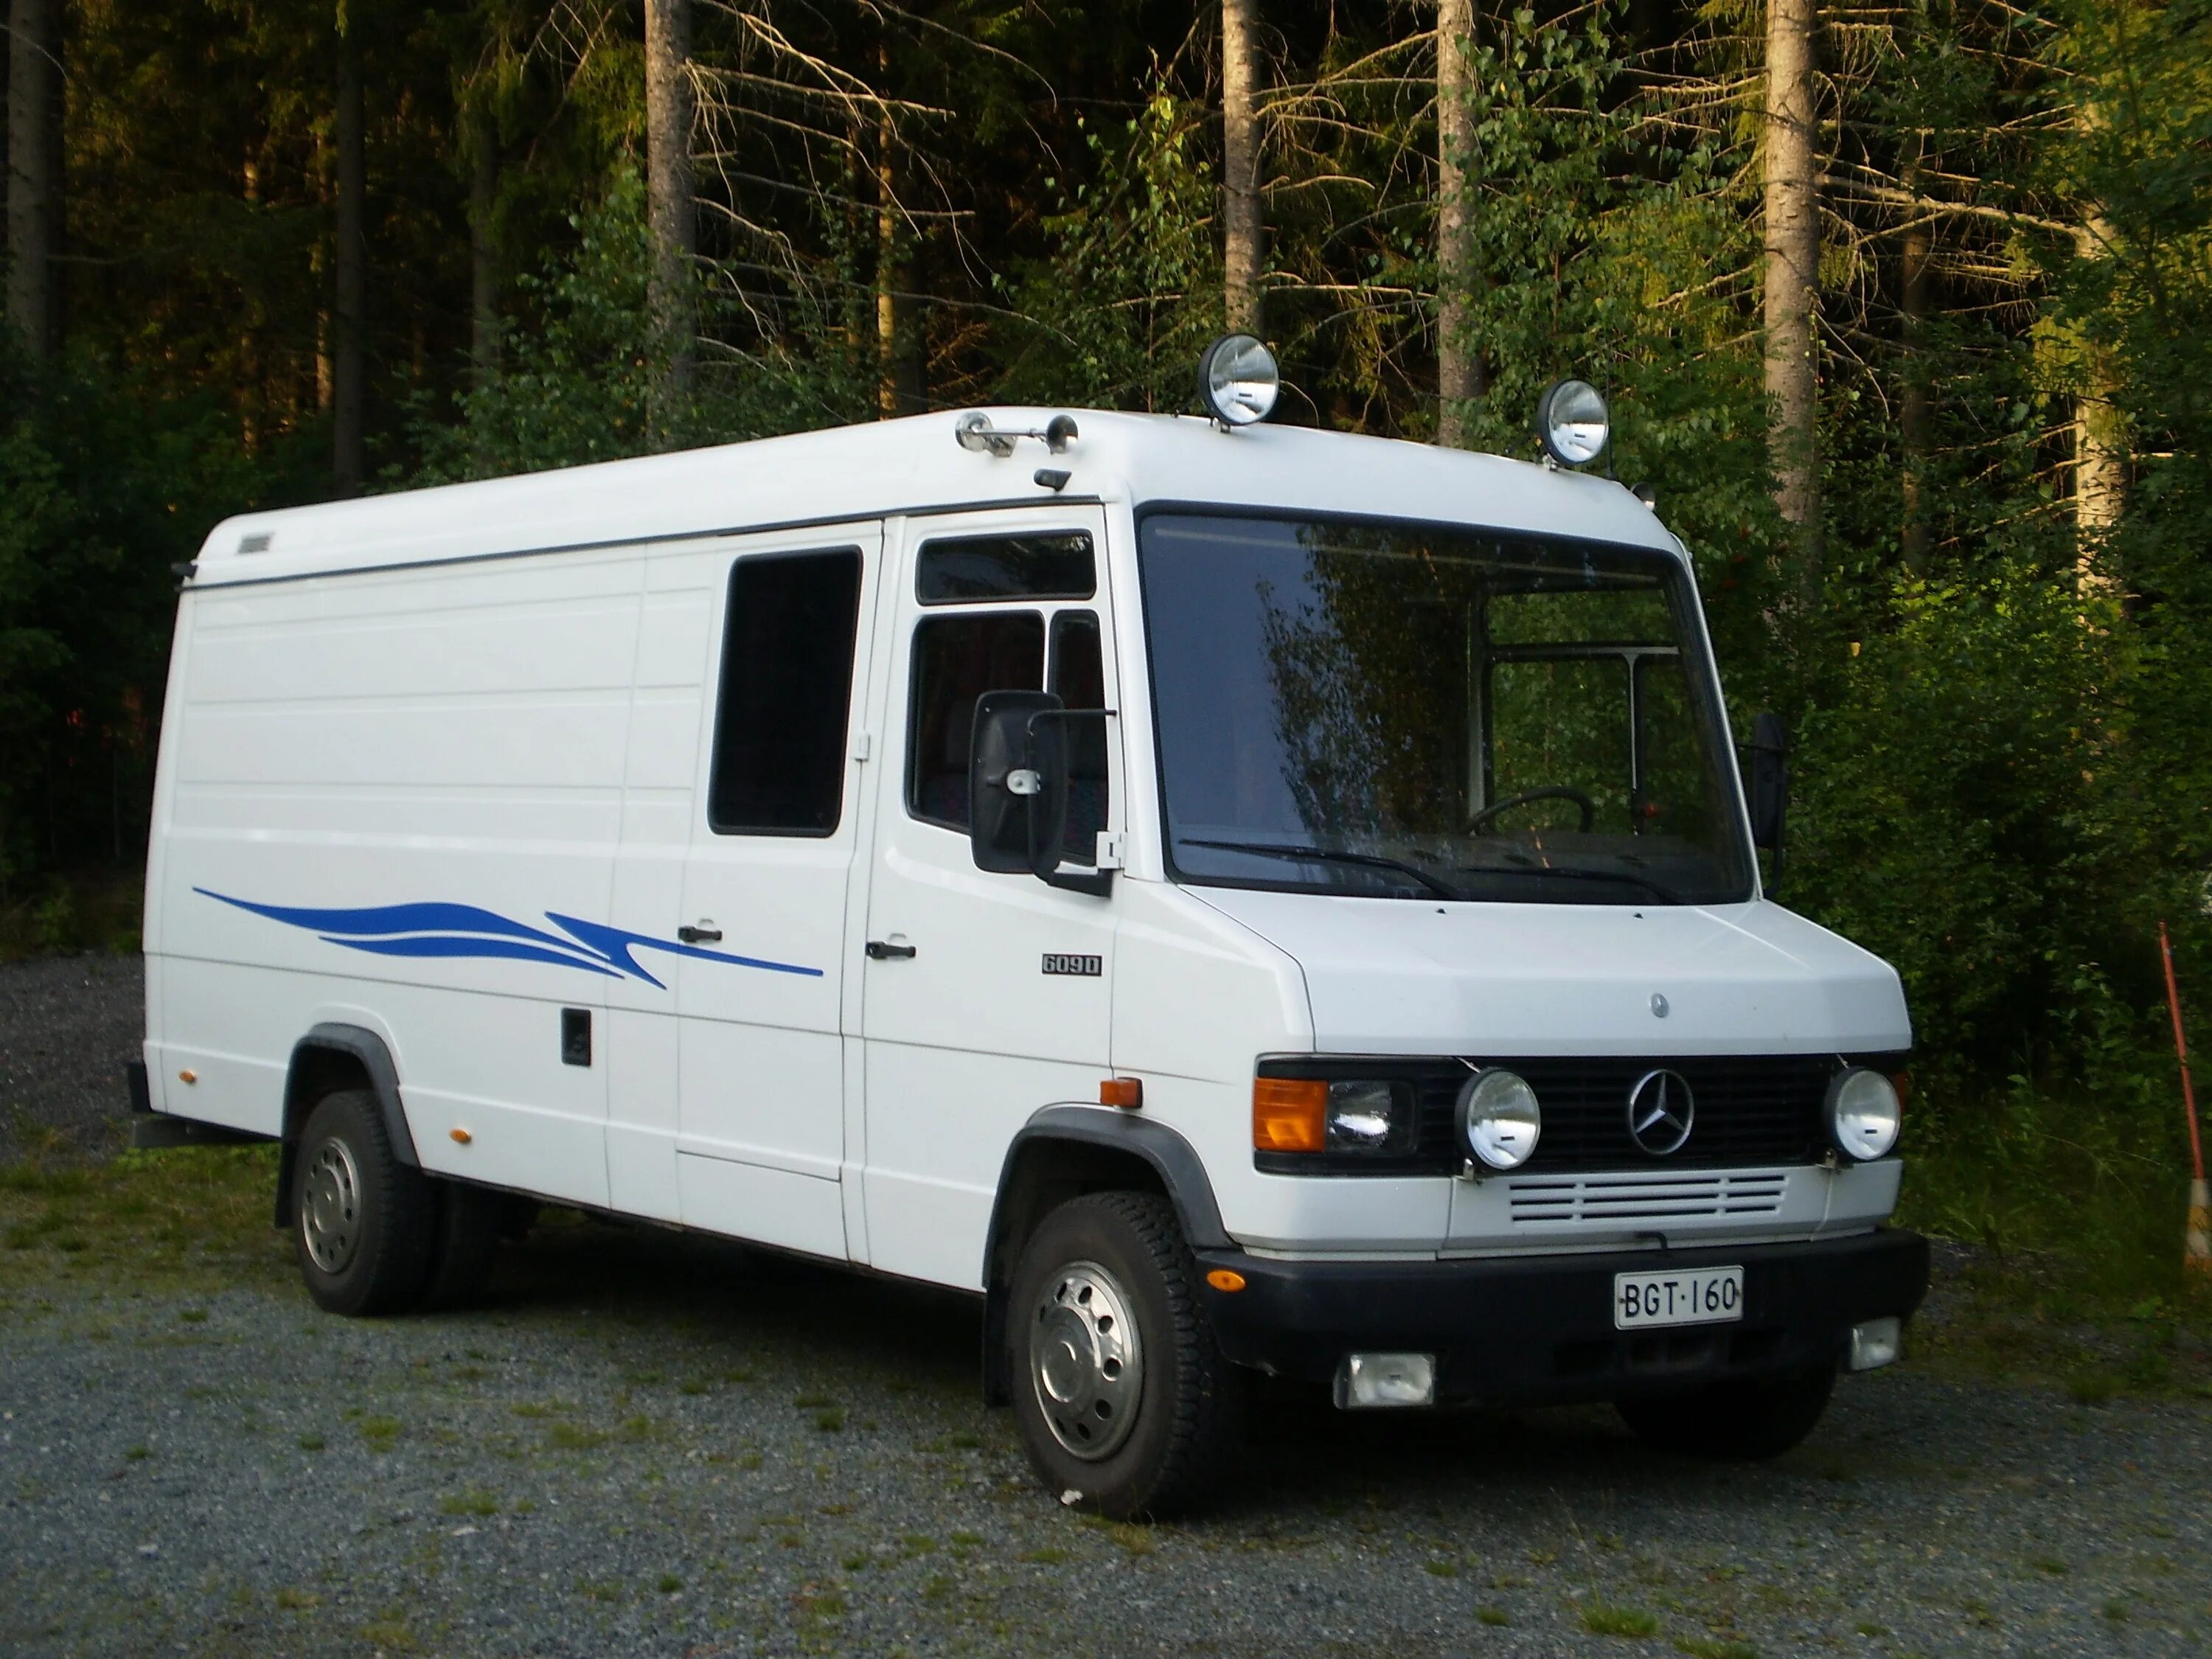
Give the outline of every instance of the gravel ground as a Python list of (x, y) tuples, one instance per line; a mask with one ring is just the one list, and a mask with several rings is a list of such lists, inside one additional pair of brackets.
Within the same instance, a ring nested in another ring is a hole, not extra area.
[(0, 964), (0, 1160), (34, 1147), (65, 1146), (88, 1152), (108, 1149), (116, 1142), (112, 1126), (128, 1106), (123, 1066), (138, 1056), (145, 1030), (143, 962), (138, 957), (78, 956)]
[[(79, 1189), (0, 1185), (0, 1653), (16, 1654), (703, 1656), (838, 1652), (1423, 1656), (1553, 1653), (2178, 1654), (2212, 1648), (2212, 1406), (2186, 1399), (2079, 1405), (2058, 1392), (1958, 1382), (1908, 1365), (1847, 1382), (1813, 1441), (1771, 1466), (1722, 1470), (1640, 1450), (1605, 1411), (1376, 1419), (1277, 1404), (1257, 1423), (1242, 1485), (1208, 1516), (1148, 1528), (1097, 1526), (1062, 1509), (1030, 1480), (1006, 1418), (975, 1403), (976, 1310), (966, 1300), (792, 1263), (707, 1241), (556, 1216), (505, 1259), (487, 1304), (465, 1314), (351, 1322), (317, 1313), (264, 1219), (258, 1155), (193, 1150), (161, 1155), (161, 1180), (207, 1182), (205, 1208), (126, 1249), (99, 1231), (95, 1199), (139, 1212), (127, 1182)], [(0, 1052), (66, 1114), (100, 1107), (112, 1019), (77, 1017), (82, 1089), (70, 1083), (62, 1041), (0, 1028)], [(56, 1006), (46, 966), (0, 970), (0, 1020)], [(94, 971), (92, 1000), (120, 993)]]

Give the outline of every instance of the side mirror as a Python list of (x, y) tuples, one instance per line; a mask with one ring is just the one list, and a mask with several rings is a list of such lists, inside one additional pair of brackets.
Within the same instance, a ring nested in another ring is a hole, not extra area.
[(1789, 774), (1785, 728), (1779, 714), (1761, 712), (1754, 719), (1753, 738), (1749, 745), (1748, 805), (1754, 845), (1774, 853), (1776, 881), (1779, 879), (1779, 865), (1785, 842)]
[[(977, 702), (973, 726), (969, 787), (971, 849), (979, 869), (1007, 873), (1035, 870), (1033, 822), (1042, 810), (1048, 818), (1064, 817), (1066, 792), (1065, 756), (1036, 753), (1036, 735), (1044, 735), (1054, 750), (1062, 750), (1057, 722), (1047, 723), (1044, 734), (1033, 734), (1031, 720), (1036, 714), (1060, 710), (1062, 700), (1049, 692), (1000, 690), (983, 694)], [(1056, 849), (1058, 837), (1043, 843)]]
[(1050, 885), (1103, 896), (1111, 891), (1112, 875), (1109, 870), (1061, 869), (1060, 853), (1066, 832), (1070, 773), (1066, 725), (1071, 719), (1104, 718), (1105, 710), (1065, 710), (1061, 699), (1054, 694), (1022, 690), (986, 692), (976, 702), (969, 780), (971, 852), (978, 868), (994, 872), (1030, 872)]

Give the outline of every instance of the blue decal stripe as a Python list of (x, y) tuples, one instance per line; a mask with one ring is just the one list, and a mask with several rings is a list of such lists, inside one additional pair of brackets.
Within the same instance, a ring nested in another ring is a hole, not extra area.
[(324, 933), (325, 941), (357, 951), (391, 957), (501, 958), (545, 963), (619, 978), (616, 970), (577, 956), (564, 954), (522, 941), (433, 935), (380, 939), (354, 939)]
[(606, 959), (658, 985), (659, 981), (629, 954), (633, 947), (648, 948), (674, 955), (802, 976), (823, 977), (823, 969), (710, 951), (704, 948), (659, 939), (549, 911), (547, 918), (605, 956)]
[(426, 902), (353, 908), (293, 908), (256, 903), (195, 887), (194, 891), (267, 918), (325, 934), (367, 937), (415, 933), (473, 933), (529, 939), (559, 950), (576, 949), (570, 941), (478, 907), (447, 902)]
[(819, 969), (708, 950), (550, 912), (546, 918), (572, 937), (564, 938), (474, 906), (447, 902), (428, 902), (349, 908), (290, 907), (258, 903), (197, 887), (193, 891), (254, 915), (314, 933), (325, 942), (371, 954), (416, 958), (493, 958), (538, 962), (616, 977), (631, 976), (665, 990), (663, 981), (637, 961), (632, 951), (640, 948), (759, 970), (814, 978), (824, 976)]

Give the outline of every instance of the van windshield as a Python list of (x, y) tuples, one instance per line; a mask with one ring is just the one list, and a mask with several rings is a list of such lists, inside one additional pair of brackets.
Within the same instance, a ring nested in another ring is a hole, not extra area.
[(1717, 903), (1748, 898), (1752, 868), (1687, 576), (1674, 557), (1654, 551), (1410, 524), (1158, 514), (1143, 519), (1139, 548), (1172, 869), (1186, 882), (1391, 897), (1589, 904)]

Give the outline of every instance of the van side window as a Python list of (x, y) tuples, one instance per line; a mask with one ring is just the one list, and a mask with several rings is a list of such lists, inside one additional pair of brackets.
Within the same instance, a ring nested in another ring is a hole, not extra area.
[(916, 580), (918, 602), (929, 605), (1024, 599), (1090, 599), (1097, 590), (1092, 542), (1086, 532), (1026, 536), (988, 536), (933, 539), (924, 543), (919, 553)]
[(908, 750), (907, 801), (911, 814), (922, 820), (965, 833), (969, 824), (968, 770), (975, 703), (983, 693), (995, 690), (1036, 690), (1043, 680), (1045, 631), (1042, 617), (1036, 612), (990, 612), (923, 618), (916, 626), (913, 644)]
[(862, 566), (859, 549), (830, 551), (748, 557), (737, 561), (731, 572), (708, 799), (708, 823), (718, 833), (828, 836), (840, 823), (848, 722)]
[[(1090, 720), (1069, 723), (1070, 793), (1062, 856), (1066, 861), (1086, 866), (1096, 856), (1096, 836), (1108, 826), (1109, 807), (1106, 721)], [(1090, 709), (1104, 708), (1104, 681), (1099, 623), (1094, 612), (1069, 611), (1058, 613), (1052, 620), (1049, 690), (1060, 696), (1067, 709)]]

